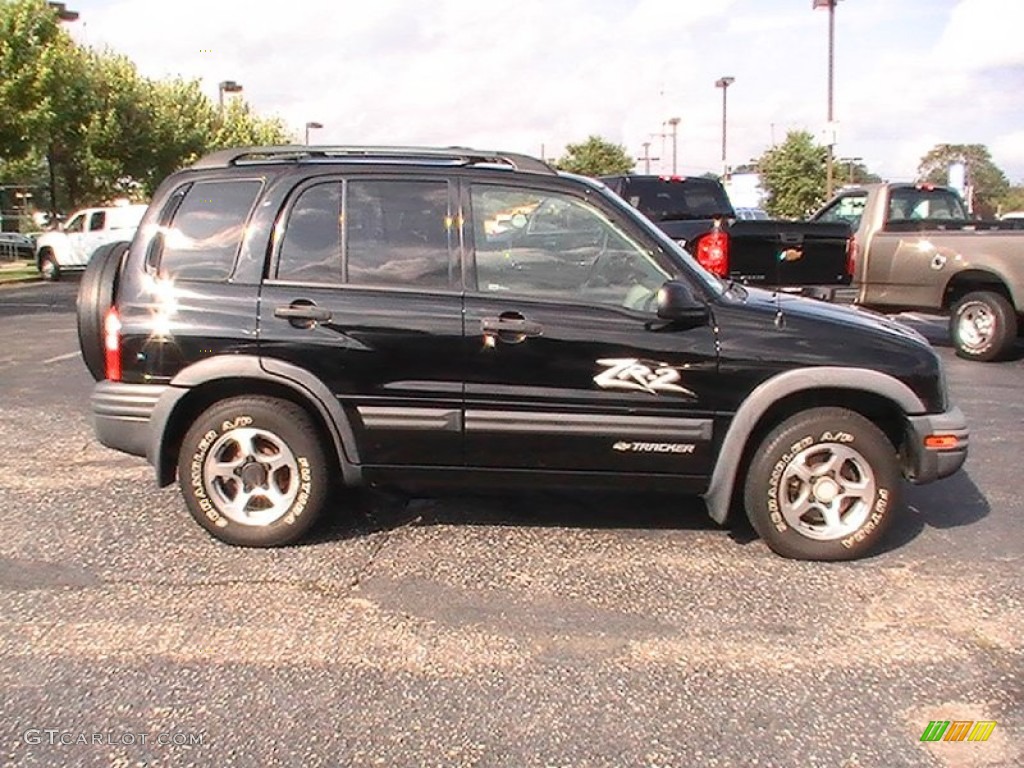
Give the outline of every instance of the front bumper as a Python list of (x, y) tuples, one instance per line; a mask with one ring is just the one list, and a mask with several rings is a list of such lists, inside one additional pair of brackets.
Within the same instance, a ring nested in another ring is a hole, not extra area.
[[(969, 445), (969, 433), (965, 417), (959, 408), (954, 407), (943, 413), (908, 417), (907, 438), (905, 444), (905, 454), (904, 471), (908, 480), (916, 484), (924, 484), (951, 475), (960, 469), (967, 457)], [(924, 443), (929, 436), (944, 436), (951, 445), (947, 447), (930, 448)]]
[(95, 431), (98, 439), (105, 446), (136, 456), (146, 457), (152, 440), (150, 430), (152, 415), (159, 399), (168, 388), (164, 385), (143, 385), (106, 381), (95, 384), (91, 399), (91, 404)]

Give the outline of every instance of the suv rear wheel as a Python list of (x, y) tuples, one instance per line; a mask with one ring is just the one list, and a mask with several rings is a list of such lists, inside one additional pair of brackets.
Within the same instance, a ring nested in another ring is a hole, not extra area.
[(900, 481), (895, 449), (879, 428), (859, 414), (842, 408), (817, 408), (795, 415), (777, 426), (759, 446), (745, 484), (745, 506), (752, 525), (773, 551), (788, 558), (814, 560), (842, 560), (859, 558), (875, 548), (889, 526), (899, 497)]
[(291, 544), (307, 532), (325, 507), (330, 482), (325, 455), (317, 430), (304, 410), (290, 401), (265, 397), (238, 397), (216, 403), (199, 416), (188, 431), (179, 450), (178, 481), (191, 515), (213, 536), (228, 543), (245, 546), (270, 547)]

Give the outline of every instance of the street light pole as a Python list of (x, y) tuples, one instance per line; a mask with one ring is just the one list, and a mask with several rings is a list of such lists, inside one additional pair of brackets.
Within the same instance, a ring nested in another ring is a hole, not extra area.
[(219, 108), (222, 112), (224, 108), (224, 93), (237, 93), (242, 92), (243, 86), (237, 82), (232, 80), (226, 80), (219, 83), (218, 88), (219, 104)]
[(834, 189), (834, 144), (835, 138), (833, 133), (834, 119), (834, 43), (835, 21), (835, 7), (838, 0), (812, 0), (812, 9), (827, 8), (829, 13), (828, 40), (828, 62), (827, 109), (827, 197), (831, 199)]
[(677, 140), (678, 126), (680, 122), (680, 117), (673, 117), (668, 120), (668, 123), (671, 127), (672, 151), (672, 174), (676, 176), (677, 170)]
[(310, 142), (310, 130), (321, 129), (325, 126), (318, 122), (311, 121), (305, 123), (305, 145), (308, 146)]
[[(57, 211), (57, 186), (55, 162), (57, 152), (54, 144), (51, 140), (47, 150), (47, 160), (49, 179), (50, 208), (51, 218), (55, 219)], [(48, 7), (54, 11), (59, 22), (72, 22), (79, 19), (79, 13), (68, 9), (65, 2), (47, 2)]]
[(79, 13), (73, 10), (69, 10), (64, 2), (48, 2), (47, 5), (54, 10), (59, 20), (65, 22), (76, 21), (79, 17)]
[(722, 89), (722, 143), (721, 158), (723, 166), (723, 178), (728, 177), (727, 150), (727, 91), (729, 86), (735, 82), (735, 78), (730, 76), (725, 76), (715, 81), (715, 86)]

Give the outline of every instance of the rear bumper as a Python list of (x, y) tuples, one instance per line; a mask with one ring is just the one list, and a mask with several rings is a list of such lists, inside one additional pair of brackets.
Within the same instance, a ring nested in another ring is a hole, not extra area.
[[(960, 469), (966, 460), (969, 446), (969, 432), (965, 418), (960, 409), (955, 407), (943, 413), (908, 417), (908, 430), (906, 448), (905, 472), (908, 479), (915, 484), (924, 484), (951, 475)], [(931, 435), (953, 436), (957, 439), (955, 445), (949, 448), (933, 449), (925, 447), (925, 438)]]
[(151, 423), (153, 412), (160, 398), (169, 387), (162, 385), (142, 385), (103, 381), (95, 385), (91, 399), (91, 406), (96, 436), (103, 445), (135, 456), (146, 457), (151, 441)]

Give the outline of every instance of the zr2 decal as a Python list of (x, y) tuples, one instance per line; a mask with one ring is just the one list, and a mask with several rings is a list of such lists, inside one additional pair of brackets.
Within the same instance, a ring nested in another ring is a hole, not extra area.
[(621, 389), (647, 392), (652, 394), (667, 393), (680, 395), (696, 400), (698, 396), (693, 391), (679, 385), (680, 377), (678, 369), (662, 363), (631, 358), (624, 359), (603, 359), (595, 362), (607, 368), (592, 379), (600, 387), (606, 389)]

